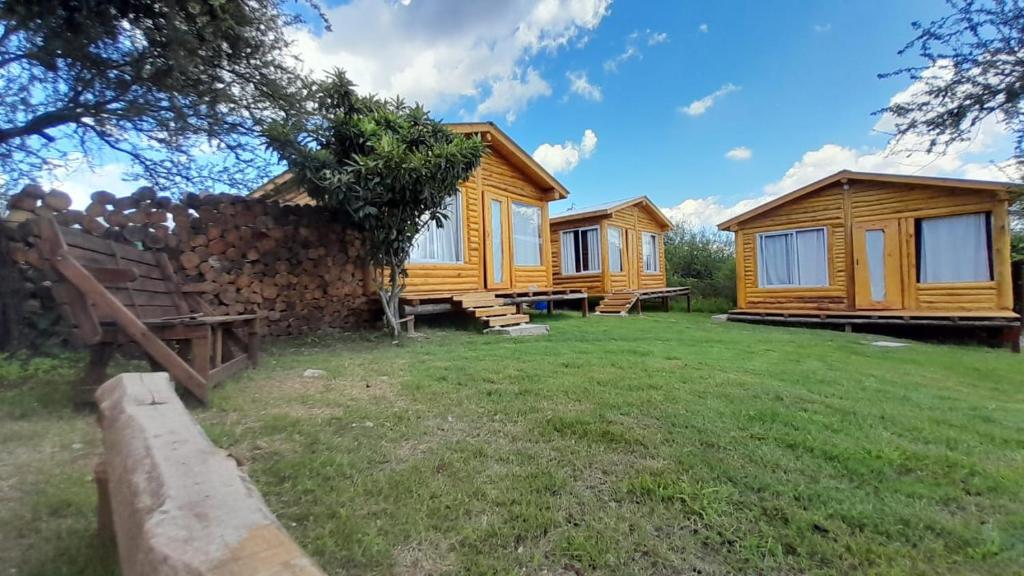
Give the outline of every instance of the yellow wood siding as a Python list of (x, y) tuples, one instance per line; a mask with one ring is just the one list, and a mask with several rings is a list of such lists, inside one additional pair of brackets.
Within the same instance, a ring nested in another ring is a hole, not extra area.
[[(749, 308), (837, 310), (846, 309), (848, 301), (847, 288), (846, 229), (844, 219), (843, 189), (837, 185), (803, 197), (778, 207), (744, 223), (743, 229), (736, 233), (737, 243), (743, 246), (738, 252), (743, 257), (737, 259), (738, 283), (742, 278), (742, 287), (738, 291), (739, 306)], [(825, 227), (828, 250), (829, 287), (761, 288), (758, 284), (757, 255), (756, 242), (758, 234), (763, 232), (816, 227)]]
[[(485, 225), (483, 198), (485, 193), (505, 197), (511, 201), (532, 204), (541, 209), (541, 266), (512, 266), (510, 277), (512, 289), (541, 289), (552, 287), (547, 196), (500, 154), (492, 153), (485, 156), (480, 168), (460, 188), (463, 194), (464, 248), (464, 264), (410, 264), (407, 268), (409, 273), (406, 283), (406, 294), (413, 294), (483, 290), (485, 286), (484, 263), (484, 247)], [(511, 223), (508, 219), (503, 227), (506, 235), (511, 239)], [(505, 256), (510, 262), (514, 258), (511, 247)], [(510, 247), (515, 243), (508, 241)]]
[[(665, 227), (650, 215), (645, 207), (632, 205), (621, 208), (603, 216), (560, 222), (553, 225), (551, 234), (553, 283), (558, 288), (586, 288), (589, 294), (601, 295), (630, 289), (629, 282), (630, 270), (638, 271), (638, 288), (645, 289), (666, 287), (664, 240)], [(602, 253), (602, 269), (600, 273), (568, 275), (561, 274), (561, 261), (560, 232), (564, 230), (589, 227), (600, 226)], [(659, 241), (659, 272), (646, 274), (643, 270), (642, 236), (644, 232), (657, 234)], [(623, 271), (616, 273), (609, 272), (607, 232), (609, 225), (622, 229), (622, 255)], [(631, 259), (627, 246), (627, 234), (633, 230), (638, 245)]]
[[(963, 189), (935, 186), (864, 181), (850, 182), (848, 192), (837, 183), (782, 204), (739, 224), (736, 231), (738, 308), (764, 310), (857, 310), (854, 294), (852, 240), (855, 227), (859, 224), (892, 222), (888, 226), (897, 240), (899, 252), (897, 277), (900, 284), (896, 288), (901, 295), (899, 309), (911, 311), (948, 312), (953, 315), (958, 311), (991, 311), (1012, 309), (1009, 264), (1009, 234), (1006, 199), (992, 190)], [(992, 250), (994, 281), (945, 284), (920, 284), (917, 280), (916, 244), (915, 231), (918, 218), (989, 212), (992, 216)], [(827, 229), (829, 286), (822, 288), (762, 288), (758, 286), (756, 236), (761, 232), (818, 227)]]

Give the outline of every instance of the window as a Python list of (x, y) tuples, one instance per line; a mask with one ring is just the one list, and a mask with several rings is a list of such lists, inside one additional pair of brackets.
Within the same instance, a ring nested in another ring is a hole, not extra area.
[(622, 257), (622, 229), (618, 227), (610, 226), (607, 229), (608, 238), (609, 260), (609, 271), (613, 273), (619, 273), (623, 272)]
[(758, 260), (759, 286), (764, 287), (814, 286), (828, 286), (826, 228), (809, 229), (758, 234)]
[(513, 256), (515, 266), (541, 266), (541, 209), (536, 206), (512, 201)]
[(643, 264), (645, 273), (655, 273), (659, 272), (659, 263), (660, 265), (658, 235), (653, 233), (643, 232)]
[(569, 230), (561, 232), (562, 274), (575, 274), (600, 272), (601, 268), (600, 264), (601, 260), (599, 231), (598, 227)]
[(462, 197), (461, 192), (457, 192), (447, 201), (444, 211), (448, 216), (441, 225), (431, 220), (423, 229), (417, 237), (410, 254), (410, 262), (417, 263), (461, 263), (463, 259), (463, 242)]
[(992, 280), (991, 243), (991, 216), (988, 212), (952, 216), (918, 219), (917, 224), (917, 250), (918, 282), (925, 283), (983, 282)]

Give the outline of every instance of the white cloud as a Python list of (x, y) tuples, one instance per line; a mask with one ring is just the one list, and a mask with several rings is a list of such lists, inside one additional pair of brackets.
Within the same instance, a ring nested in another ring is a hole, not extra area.
[(627, 37), (624, 50), (619, 54), (614, 57), (609, 59), (604, 62), (604, 68), (606, 72), (618, 72), (619, 66), (633, 59), (642, 59), (643, 55), (638, 45), (643, 42), (648, 46), (655, 46), (669, 41), (669, 37), (667, 33), (663, 32), (655, 32), (649, 29), (641, 31), (635, 31)]
[(667, 42), (668, 42), (669, 38), (668, 34), (664, 32), (653, 32), (648, 34), (647, 42), (648, 46), (653, 46)]
[(567, 77), (570, 81), (570, 91), (577, 94), (588, 100), (601, 101), (603, 96), (601, 88), (589, 82), (587, 75), (585, 71), (572, 71), (567, 73)]
[(703, 23), (699, 25), (698, 30), (699, 32), (703, 33), (707, 33), (709, 32), (709, 28), (708, 24), (704, 23)]
[(830, 31), (832, 27), (832, 23), (826, 23), (824, 24), (814, 24), (812, 28), (815, 32), (820, 33), (824, 33)]
[(551, 88), (539, 75), (533, 68), (526, 70), (525, 78), (518, 74), (492, 81), (490, 95), (477, 107), (476, 114), (480, 116), (504, 113), (506, 120), (510, 123), (514, 122), (518, 114), (532, 100), (542, 96), (547, 96), (551, 94)]
[(567, 140), (564, 144), (542, 144), (532, 154), (533, 158), (552, 174), (567, 173), (573, 170), (581, 160), (589, 158), (596, 149), (598, 138), (592, 129), (586, 129), (579, 143)]
[(72, 198), (72, 208), (83, 209), (91, 202), (90, 195), (97, 190), (105, 190), (120, 196), (129, 194), (141, 186), (141, 182), (124, 180), (128, 167), (120, 163), (111, 163), (100, 166), (90, 166), (81, 155), (71, 155), (63, 165), (57, 166), (40, 178), (40, 184), (47, 188), (59, 189), (69, 194)]
[(731, 83), (727, 83), (713, 93), (692, 102), (686, 106), (680, 107), (680, 112), (692, 116), (698, 116), (702, 115), (715, 104), (716, 101), (728, 94), (736, 91), (741, 88)]
[[(972, 140), (952, 147), (943, 154), (926, 152), (927, 136), (910, 136), (897, 143), (892, 137), (882, 148), (854, 148), (832, 143), (828, 143), (805, 153), (778, 179), (763, 186), (758, 194), (731, 204), (724, 202), (717, 196), (687, 199), (674, 207), (662, 209), (671, 219), (699, 226), (711, 226), (843, 169), (868, 172), (910, 174), (929, 176), (947, 176), (1004, 181), (1017, 179), (1021, 175), (1014, 174), (1012, 162), (989, 162), (979, 158), (1000, 154), (1011, 144), (1011, 138), (994, 117), (983, 121)], [(921, 83), (936, 75), (945, 73), (940, 68), (924, 73), (925, 77), (892, 97), (891, 102), (903, 101), (917, 97), (922, 89)], [(893, 119), (884, 114), (875, 124), (874, 131), (889, 132), (893, 129)]]
[(307, 70), (323, 71), (336, 67), (345, 69), (360, 91), (401, 96), (439, 110), (465, 106), (465, 100), (481, 105), (476, 112), (515, 117), (531, 99), (551, 93), (537, 71), (530, 72), (532, 59), (541, 52), (551, 53), (578, 44), (608, 15), (611, 0), (509, 0), (501, 3), (442, 0), (427, 2), (383, 2), (376, 0), (358, 0), (326, 9), (333, 31), (316, 34), (304, 28), (291, 31), (295, 52)]
[(749, 160), (752, 156), (752, 150), (749, 148), (744, 146), (741, 146), (730, 149), (724, 156), (730, 160), (741, 161)]

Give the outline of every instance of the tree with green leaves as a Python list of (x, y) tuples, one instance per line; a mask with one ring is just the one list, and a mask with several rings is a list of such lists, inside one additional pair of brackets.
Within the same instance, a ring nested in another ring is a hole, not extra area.
[(946, 0), (953, 12), (928, 23), (916, 21), (910, 24), (917, 35), (899, 51), (900, 56), (915, 50), (925, 63), (881, 74), (881, 78), (907, 76), (924, 87), (914, 98), (894, 102), (878, 112), (890, 115), (895, 123), (896, 144), (923, 142), (927, 152), (945, 152), (955, 145), (965, 143), (975, 138), (983, 121), (994, 117), (1015, 139), (1013, 156), (1002, 167), (1007, 179), (1019, 182), (1024, 176), (1024, 0)]
[(446, 224), (446, 205), (461, 183), (478, 168), (486, 148), (479, 138), (455, 134), (434, 118), (420, 105), (408, 105), (401, 98), (385, 99), (374, 96), (360, 96), (342, 71), (336, 70), (316, 87), (312, 101), (313, 113), (302, 121), (275, 123), (267, 133), (269, 145), (288, 166), (298, 185), (317, 203), (337, 210), (342, 222), (362, 232), (375, 277), (387, 328), (397, 337), (400, 332), (399, 302), (407, 273), (406, 266), (416, 238), (428, 223), (433, 222), (442, 227)]
[[(0, 169), (0, 194), (34, 179), (73, 156), (93, 162), (97, 156), (126, 158), (133, 170), (129, 176), (144, 180), (168, 192), (220, 187), (246, 190), (265, 180), (273, 168), (259, 137), (270, 122), (304, 113), (304, 81), (296, 71), (297, 60), (289, 53), (288, 28), (303, 22), (286, 0), (162, 0), (128, 1), (0, 0)], [(323, 17), (315, 0), (305, 0), (305, 4)]]

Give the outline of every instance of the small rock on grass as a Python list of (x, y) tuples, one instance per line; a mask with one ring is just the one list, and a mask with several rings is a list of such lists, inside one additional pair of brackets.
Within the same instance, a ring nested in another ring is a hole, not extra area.
[(303, 374), (303, 378), (322, 378), (326, 376), (326, 372), (322, 370), (310, 369), (306, 369)]

